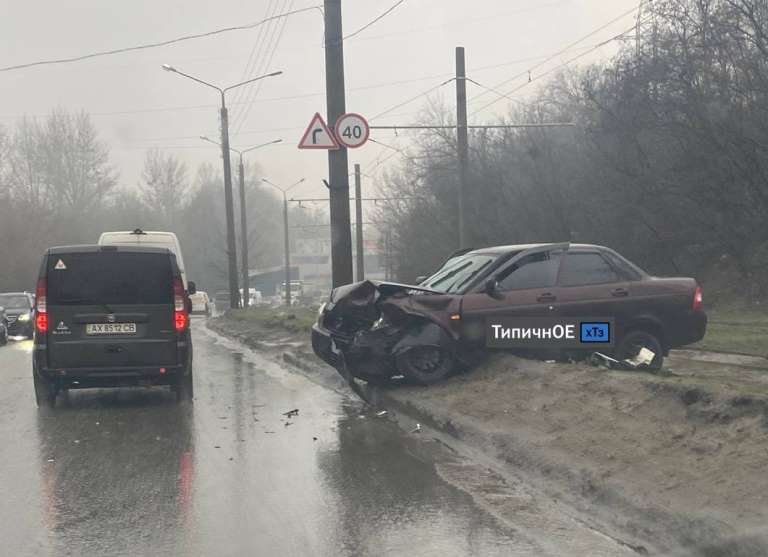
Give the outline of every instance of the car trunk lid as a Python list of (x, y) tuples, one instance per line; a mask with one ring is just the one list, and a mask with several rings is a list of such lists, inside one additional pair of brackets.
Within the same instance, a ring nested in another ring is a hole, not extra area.
[(170, 253), (134, 253), (115, 250), (54, 255), (49, 258), (47, 272), (48, 355), (49, 367), (65, 369), (88, 368), (116, 368), (177, 365), (176, 334), (174, 326), (173, 271)]

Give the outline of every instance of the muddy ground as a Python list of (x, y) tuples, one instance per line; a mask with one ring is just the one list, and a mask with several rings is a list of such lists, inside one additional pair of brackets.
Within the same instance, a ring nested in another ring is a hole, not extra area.
[[(768, 364), (764, 358), (732, 357), (693, 351), (678, 351), (668, 359), (664, 375), (610, 370), (577, 364), (549, 363), (498, 353), (476, 369), (429, 388), (401, 386), (377, 393), (383, 406), (396, 409), (484, 452), (516, 474), (524, 475), (552, 497), (590, 515), (596, 527), (629, 541), (639, 552), (702, 555), (768, 555), (766, 520), (768, 516)], [(274, 331), (255, 331), (243, 325), (217, 320), (214, 327), (257, 348), (283, 350), (285, 358), (296, 363), (312, 374), (321, 376), (325, 367), (313, 358), (305, 336)], [(681, 553), (680, 547), (696, 550)], [(329, 380), (336, 381), (330, 368)]]

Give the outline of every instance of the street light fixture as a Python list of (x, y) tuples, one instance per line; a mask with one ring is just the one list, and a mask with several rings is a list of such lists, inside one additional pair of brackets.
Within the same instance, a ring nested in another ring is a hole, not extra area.
[(234, 214), (231, 177), (231, 164), (229, 154), (230, 149), (229, 144), (228, 117), (225, 99), (226, 92), (233, 89), (265, 78), (281, 75), (282, 71), (273, 72), (222, 88), (198, 78), (180, 71), (176, 68), (168, 64), (163, 64), (162, 69), (182, 76), (213, 89), (219, 92), (221, 100), (220, 116), (221, 120), (221, 145), (223, 160), (225, 204), (227, 232), (227, 247), (230, 300), (230, 307), (235, 310), (239, 305), (239, 294), (237, 272), (235, 237), (234, 226)]
[(262, 182), (272, 186), (282, 192), (283, 200), (284, 239), (284, 256), (286, 292), (286, 305), (291, 306), (291, 291), (290, 268), (290, 253), (289, 236), (288, 207), (287, 192), (294, 187), (304, 182), (306, 178), (303, 178), (289, 186), (284, 188), (276, 184), (265, 178), (262, 178)]
[[(242, 304), (243, 308), (247, 308), (249, 304), (249, 296), (248, 291), (249, 287), (248, 242), (246, 206), (243, 155), (248, 152), (270, 145), (276, 144), (282, 142), (282, 138), (253, 146), (249, 148), (241, 150), (230, 147), (230, 151), (238, 153), (239, 157), (239, 180), (241, 239), (241, 278), (243, 285), (243, 289)], [(221, 144), (205, 136), (200, 136), (200, 139), (221, 147)]]

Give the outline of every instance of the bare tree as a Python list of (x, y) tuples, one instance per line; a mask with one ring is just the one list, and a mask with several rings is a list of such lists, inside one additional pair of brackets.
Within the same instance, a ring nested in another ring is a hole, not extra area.
[(171, 225), (175, 223), (179, 214), (183, 209), (188, 200), (189, 186), (187, 175), (186, 165), (172, 154), (165, 155), (156, 147), (146, 152), (142, 174), (143, 182), (141, 186), (143, 200), (146, 205), (156, 211)]

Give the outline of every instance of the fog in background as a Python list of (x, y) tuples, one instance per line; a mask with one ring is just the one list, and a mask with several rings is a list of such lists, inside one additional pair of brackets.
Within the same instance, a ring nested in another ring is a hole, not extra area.
[[(577, 127), (473, 133), (471, 137), (472, 245), (554, 240), (593, 241), (620, 249), (655, 272), (706, 274), (718, 264), (757, 283), (764, 248), (766, 115), (765, 9), (759, 0), (556, 1), (502, 0), (472, 2), (406, 0), (387, 16), (345, 42), (347, 108), (372, 118), (375, 124), (451, 123), (454, 117), (454, 83), (438, 86), (454, 74), (454, 47), (467, 48), (470, 123), (573, 122)], [(128, 227), (137, 220), (177, 231), (200, 253), (184, 255), (211, 285), (223, 278), (223, 255), (220, 158), (215, 146), (200, 141), (200, 134), (218, 138), (217, 93), (159, 68), (163, 62), (222, 86), (277, 69), (286, 73), (229, 95), (232, 146), (247, 147), (282, 137), (284, 144), (264, 148), (248, 157), (255, 263), (279, 264), (279, 203), (272, 193), (257, 185), (262, 176), (285, 186), (305, 176), (293, 196), (325, 197), (326, 154), (295, 149), (302, 131), (315, 111), (325, 112), (322, 16), (311, 10), (268, 25), (154, 49), (67, 64), (0, 73), (3, 187), (4, 260), (13, 262), (11, 271), (2, 268), (3, 288), (30, 288), (40, 250), (52, 243), (95, 240), (100, 229)], [(0, 27), (5, 48), (0, 55), (0, 66), (140, 44), (259, 20), (268, 15), (313, 5), (292, 0), (211, 2), (111, 3), (5, 3)], [(455, 248), (456, 182), (452, 132), (374, 132), (372, 137), (395, 149), (372, 143), (350, 153), (350, 162), (363, 164), (365, 193), (420, 196), (422, 200), (369, 209), (389, 243), (390, 267), (402, 281), (427, 271)], [(372, 21), (394, 3), (357, 0), (343, 3), (346, 34)], [(70, 148), (100, 172), (82, 179), (64, 171), (60, 154)], [(297, 219), (323, 220), (317, 212), (297, 210)], [(87, 130), (91, 147), (83, 150), (77, 130)], [(153, 155), (159, 173), (165, 179), (151, 179)], [(40, 198), (32, 194), (32, 183), (40, 185)], [(175, 182), (173, 169), (183, 168)]]

